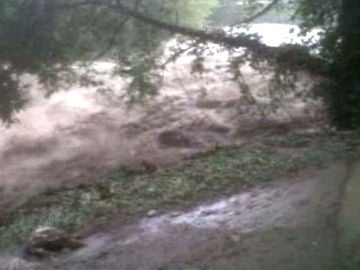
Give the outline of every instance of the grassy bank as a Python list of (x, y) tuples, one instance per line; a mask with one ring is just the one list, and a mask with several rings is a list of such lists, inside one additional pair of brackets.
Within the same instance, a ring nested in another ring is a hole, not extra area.
[(317, 134), (306, 135), (294, 134), (265, 140), (261, 143), (240, 147), (215, 148), (201, 154), (194, 159), (185, 161), (177, 166), (169, 169), (160, 169), (150, 174), (141, 174), (122, 168), (112, 172), (98, 184), (91, 186), (68, 190), (63, 190), (50, 194), (44, 194), (30, 201), (27, 205), (8, 216), (0, 231), (0, 250), (6, 250), (23, 241), (34, 228), (44, 225), (49, 225), (68, 230), (72, 230), (83, 223), (115, 215), (131, 215), (143, 212), (156, 208), (162, 208), (194, 202), (200, 199), (240, 191), (261, 183), (278, 179), (288, 174), (309, 166), (322, 166), (337, 160), (346, 158), (350, 155), (357, 155), (355, 148), (357, 136), (353, 134), (339, 134), (326, 132)]

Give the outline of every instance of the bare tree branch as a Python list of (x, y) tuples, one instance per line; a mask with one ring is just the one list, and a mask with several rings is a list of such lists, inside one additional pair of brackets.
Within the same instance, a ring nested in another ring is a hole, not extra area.
[(92, 0), (84, 0), (84, 1), (72, 4), (61, 6), (61, 8), (68, 8), (81, 6), (88, 5), (107, 6), (115, 9), (119, 11), (122, 15), (134, 18), (157, 27), (164, 30), (174, 33), (185, 35), (196, 38), (222, 44), (226, 46), (233, 47), (242, 47), (246, 48), (259, 55), (266, 56), (273, 53), (274, 48), (267, 46), (263, 44), (257, 40), (252, 38), (247, 35), (231, 36), (225, 35), (221, 33), (211, 32), (191, 28), (173, 24), (162, 21), (143, 14), (134, 9), (130, 8), (126, 6), (120, 1), (116, 1), (116, 3), (111, 3), (110, 1)]
[(195, 42), (189, 46), (185, 48), (180, 49), (170, 56), (164, 63), (160, 65), (160, 68), (164, 69), (169, 63), (173, 62), (180, 56), (190, 50), (197, 46), (199, 43), (200, 42)]
[(58, 6), (59, 9), (68, 9), (82, 6), (91, 5), (103, 5), (105, 4), (100, 2), (102, 1), (92, 0), (85, 0), (80, 2), (69, 4), (63, 4)]
[[(123, 27), (131, 17), (128, 16), (124, 18), (114, 30), (114, 31), (110, 40), (109, 39), (109, 43), (106, 48), (101, 51), (91, 62), (91, 64), (97, 60), (98, 59), (104, 56), (107, 52), (111, 50), (111, 48), (115, 45), (116, 39)], [(134, 5), (134, 10), (136, 11), (141, 1), (142, 0), (136, 0), (135, 4)], [(83, 3), (85, 3), (84, 1)]]
[(161, 29), (174, 33), (185, 35), (196, 38), (222, 44), (232, 47), (243, 47), (249, 49), (254, 52), (260, 55), (267, 55), (272, 53), (275, 48), (267, 46), (257, 40), (252, 38), (247, 35), (235, 36), (228, 36), (224, 34), (220, 33), (204, 31), (172, 24), (155, 19), (147, 16), (141, 13), (131, 9), (120, 3), (113, 8), (117, 8), (121, 14), (132, 17), (144, 22), (155, 26)]
[[(208, 41), (220, 44), (232, 48), (240, 48), (238, 47), (246, 48), (257, 56), (263, 59), (271, 59), (273, 63), (276, 63), (282, 59), (286, 58), (291, 58), (291, 50), (289, 56), (277, 47), (268, 46), (246, 34), (241, 34), (237, 36), (230, 36), (223, 33), (205, 31), (182, 26), (166, 22), (153, 18), (126, 6), (121, 1), (117, 1), (114, 5), (112, 2), (107, 2), (99, 0), (88, 0), (81, 3), (83, 4), (107, 6), (119, 11), (123, 16), (127, 16), (170, 32), (189, 36), (190, 37), (199, 39), (202, 41)], [(312, 72), (317, 72), (319, 68), (322, 69), (324, 65), (324, 61), (321, 59), (308, 54), (306, 57), (306, 61), (299, 61), (290, 67), (306, 70), (307, 69)], [(280, 0), (275, 0), (267, 6), (262, 12), (264, 14)], [(281, 57), (279, 58), (279, 53), (281, 53)]]
[(124, 18), (114, 30), (114, 31), (111, 38), (110, 39), (108, 45), (100, 52), (95, 56), (93, 60), (90, 61), (91, 64), (90, 65), (94, 63), (95, 61), (104, 56), (108, 53), (115, 44), (116, 40), (117, 37), (120, 32), (125, 24), (125, 23), (131, 18), (128, 17)]
[(231, 26), (239, 25), (243, 24), (247, 24), (252, 22), (263, 15), (270, 11), (280, 0), (274, 0), (257, 13), (252, 16), (241, 21), (237, 23), (232, 24)]

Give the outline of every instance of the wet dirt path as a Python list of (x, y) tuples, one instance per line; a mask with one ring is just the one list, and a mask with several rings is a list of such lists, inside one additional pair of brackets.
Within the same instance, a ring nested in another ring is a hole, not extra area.
[(293, 180), (256, 188), (247, 192), (200, 206), (184, 212), (173, 212), (144, 218), (132, 224), (113, 226), (111, 230), (94, 235), (86, 239), (87, 246), (73, 253), (59, 257), (53, 264), (54, 269), (72, 269), (76, 270), (95, 269), (119, 270), (126, 269), (151, 270), (200, 269), (228, 270), (232, 269), (253, 270), (275, 269), (280, 270), (313, 270), (329, 269), (333, 258), (336, 239), (334, 227), (342, 183), (346, 177), (346, 165), (337, 164), (325, 169), (317, 170), (313, 173), (306, 173)]
[[(358, 267), (360, 267), (360, 226), (359, 228), (360, 220), (360, 160), (351, 166), (348, 180), (344, 189), (343, 197), (337, 220), (338, 224), (338, 244), (337, 242), (338, 255), (341, 260), (341, 257), (346, 257), (355, 263), (356, 262)], [(351, 268), (354, 269), (359, 269), (357, 268)]]

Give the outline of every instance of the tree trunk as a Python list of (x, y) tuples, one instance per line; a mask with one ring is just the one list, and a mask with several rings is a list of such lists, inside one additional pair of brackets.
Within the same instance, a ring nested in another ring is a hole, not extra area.
[(360, 0), (342, 0), (341, 10), (339, 14), (339, 25), (340, 45), (338, 53), (332, 69), (335, 81), (335, 88), (331, 94), (331, 99), (330, 108), (334, 123), (338, 127), (342, 129), (350, 129), (360, 127)]

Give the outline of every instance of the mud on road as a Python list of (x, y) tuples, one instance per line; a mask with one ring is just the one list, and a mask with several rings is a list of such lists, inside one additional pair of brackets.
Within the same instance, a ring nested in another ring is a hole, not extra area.
[(253, 270), (275, 269), (280, 270), (328, 270), (333, 262), (336, 243), (336, 217), (342, 186), (346, 177), (346, 165), (337, 163), (329, 168), (297, 176), (300, 178), (255, 188), (247, 192), (195, 207), (191, 210), (171, 212), (141, 219), (133, 224), (113, 226), (111, 230), (100, 232), (86, 239), (87, 246), (73, 253), (65, 254), (57, 258), (45, 269), (66, 269), (83, 270), (87, 269), (112, 270), (134, 269), (143, 270), (170, 270), (205, 269), (228, 270), (232, 269)]

